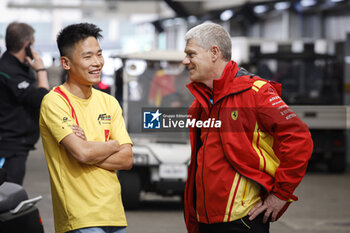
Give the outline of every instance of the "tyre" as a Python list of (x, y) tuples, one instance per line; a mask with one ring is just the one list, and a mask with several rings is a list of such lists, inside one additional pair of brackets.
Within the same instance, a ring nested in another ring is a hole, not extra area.
[(139, 176), (136, 172), (130, 171), (120, 171), (118, 175), (119, 180), (121, 185), (121, 190), (122, 198), (125, 209), (129, 209), (129, 210), (133, 209), (137, 209), (139, 205), (140, 199), (141, 185), (141, 181)]
[(345, 153), (333, 153), (331, 158), (328, 163), (328, 168), (329, 172), (334, 173), (344, 173), (346, 169), (346, 160)]

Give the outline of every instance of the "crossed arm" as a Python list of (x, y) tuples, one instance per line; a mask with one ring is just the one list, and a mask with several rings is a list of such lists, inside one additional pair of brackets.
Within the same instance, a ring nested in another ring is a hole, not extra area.
[(74, 133), (67, 136), (61, 140), (61, 143), (72, 156), (80, 162), (86, 164), (95, 165), (99, 167), (103, 168), (107, 170), (127, 170), (131, 169), (133, 162), (133, 156), (130, 144), (119, 145), (119, 142), (116, 140), (111, 140), (104, 142), (87, 141), (83, 130), (77, 126), (72, 127)]

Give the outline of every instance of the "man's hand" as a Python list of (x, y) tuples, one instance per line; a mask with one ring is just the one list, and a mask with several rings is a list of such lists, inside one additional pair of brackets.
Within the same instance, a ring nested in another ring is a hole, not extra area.
[(87, 141), (87, 140), (84, 130), (80, 127), (77, 125), (75, 123), (72, 127), (73, 133), (80, 138), (85, 141)]
[(38, 88), (44, 88), (48, 90), (50, 89), (46, 70), (41, 70), (45, 68), (44, 63), (39, 53), (37, 52), (33, 49), (33, 45), (30, 46), (30, 47), (33, 57), (33, 59), (27, 56), (25, 58), (29, 65), (36, 71), (37, 71), (37, 79), (38, 83), (37, 84)]
[(33, 57), (33, 59), (31, 59), (31, 58), (27, 56), (26, 59), (29, 65), (35, 70), (42, 69), (40, 68), (45, 68), (44, 63), (39, 53), (37, 52), (33, 49), (33, 45), (30, 46), (30, 47)]
[(282, 200), (277, 197), (271, 193), (270, 193), (264, 201), (261, 201), (254, 207), (252, 209), (248, 214), (250, 216), (249, 219), (251, 221), (260, 214), (265, 211), (266, 211), (263, 218), (263, 222), (266, 223), (270, 216), (272, 216), (271, 217), (270, 221), (273, 222), (277, 220), (277, 216), (286, 203), (287, 201)]

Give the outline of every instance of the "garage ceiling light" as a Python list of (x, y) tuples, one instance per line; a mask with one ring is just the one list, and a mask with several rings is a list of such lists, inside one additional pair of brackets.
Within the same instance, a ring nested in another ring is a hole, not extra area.
[(276, 2), (274, 6), (276, 10), (285, 10), (289, 8), (290, 6), (290, 2), (278, 2), (277, 4)]
[(233, 10), (226, 10), (222, 12), (220, 16), (220, 19), (223, 21), (227, 21), (231, 19), (234, 14)]
[(300, 3), (302, 7), (309, 7), (315, 5), (316, 5), (317, 1), (315, 0), (301, 0)]
[(258, 5), (254, 7), (254, 12), (257, 14), (261, 14), (265, 13), (268, 9), (269, 8), (265, 5)]

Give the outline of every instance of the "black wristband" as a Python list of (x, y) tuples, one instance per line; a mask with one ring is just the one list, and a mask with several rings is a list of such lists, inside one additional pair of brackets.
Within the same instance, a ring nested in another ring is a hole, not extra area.
[(45, 71), (47, 71), (46, 68), (39, 68), (41, 69), (37, 69), (36, 72)]

